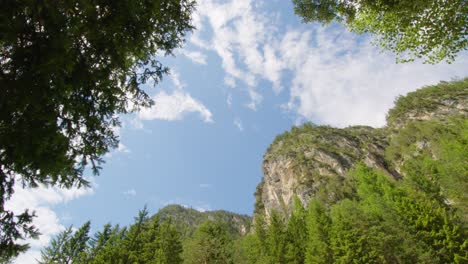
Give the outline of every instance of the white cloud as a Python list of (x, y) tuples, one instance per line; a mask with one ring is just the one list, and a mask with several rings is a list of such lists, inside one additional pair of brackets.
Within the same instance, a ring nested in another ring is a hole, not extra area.
[[(270, 40), (271, 33), (276, 30), (268, 25), (271, 25), (265, 16), (255, 12), (251, 0), (234, 1), (219, 3), (218, 1), (207, 0), (198, 2), (198, 11), (195, 15), (196, 25), (199, 30), (194, 33), (190, 40), (193, 44), (203, 48), (215, 51), (222, 58), (222, 66), (226, 73), (225, 83), (229, 86), (234, 87), (237, 80), (246, 84), (250, 90), (257, 85), (257, 75), (272, 82), (276, 90), (280, 90), (280, 78), (279, 73), (281, 69), (280, 65), (274, 50), (269, 47), (265, 48), (262, 45)], [(207, 21), (213, 32), (213, 37), (209, 40), (202, 40), (201, 34), (204, 30), (203, 25), (203, 21)], [(251, 101), (247, 104), (249, 108), (256, 109), (258, 105), (261, 101), (255, 92), (248, 92)], [(246, 70), (239, 66), (239, 61), (243, 65)]]
[[(281, 50), (284, 62), (293, 70), (294, 74), (290, 90), (289, 108), (305, 119), (341, 127), (352, 125), (366, 124), (373, 126), (383, 126), (385, 122), (385, 113), (392, 107), (394, 99), (399, 95), (404, 94), (428, 84), (434, 84), (441, 80), (448, 80), (456, 75), (461, 76), (466, 73), (464, 69), (468, 69), (468, 63), (466, 55), (453, 65), (426, 65), (418, 62), (405, 64), (395, 64), (394, 55), (382, 52), (365, 41), (361, 41), (354, 35), (343, 30), (326, 30), (320, 29), (314, 32), (302, 32), (292, 31), (288, 32), (282, 41)], [(310, 44), (313, 36), (315, 45)]]
[(182, 50), (181, 53), (182, 54), (188, 58), (193, 62), (197, 64), (200, 64), (205, 65), (206, 63), (206, 55), (201, 52), (197, 51)]
[(41, 234), (37, 240), (29, 239), (23, 242), (30, 244), (31, 248), (26, 253), (22, 254), (15, 259), (15, 263), (19, 264), (36, 262), (35, 260), (40, 258), (40, 249), (48, 245), (51, 239), (65, 228), (61, 223), (61, 219), (53, 209), (53, 207), (59, 204), (64, 204), (83, 196), (93, 194), (96, 187), (96, 183), (92, 182), (92, 187), (86, 189), (74, 187), (70, 189), (63, 189), (55, 187), (46, 187), (42, 185), (36, 188), (23, 188), (19, 183), (15, 184), (15, 192), (11, 198), (6, 203), (5, 208), (12, 211), (16, 214), (22, 213), (26, 209), (36, 212), (37, 217), (33, 219), (33, 224), (38, 228)]
[(123, 192), (123, 195), (127, 197), (135, 197), (137, 194), (136, 190), (133, 188), (130, 189)]
[(201, 188), (211, 188), (212, 186), (212, 184), (204, 183), (200, 183), (199, 186)]
[(153, 120), (157, 119), (171, 121), (177, 120), (181, 120), (186, 113), (197, 113), (200, 115), (204, 122), (213, 123), (212, 114), (203, 104), (196, 100), (191, 97), (188, 93), (181, 91), (177, 90), (170, 94), (163, 91), (157, 94), (152, 98), (155, 103), (151, 108), (145, 108), (141, 110), (138, 114), (138, 118), (142, 120)]
[(226, 76), (224, 79), (224, 83), (229, 87), (234, 88), (236, 87), (236, 83), (235, 79), (231, 76)]
[(240, 131), (242, 132), (244, 129), (243, 124), (240, 118), (235, 118), (233, 124), (234, 122), (234, 124), (239, 130)]
[(257, 110), (257, 106), (262, 102), (263, 98), (263, 96), (255, 90), (253, 89), (247, 90), (251, 100), (246, 106), (252, 110), (255, 111)]
[(174, 69), (172, 69), (169, 76), (170, 76), (172, 82), (177, 89), (182, 89), (187, 85), (181, 81), (179, 75), (178, 71)]
[[(382, 52), (377, 48), (370, 45), (368, 38), (351, 33), (337, 26), (325, 27), (314, 24), (309, 24), (292, 29), (285, 27), (276, 14), (267, 14), (258, 10), (258, 2), (250, 0), (223, 1), (209, 0), (200, 0), (198, 12), (194, 15), (198, 30), (192, 36), (190, 40), (195, 46), (216, 52), (221, 59), (222, 66), (225, 72), (225, 84), (231, 87), (239, 87), (240, 83), (244, 84), (250, 101), (245, 105), (254, 111), (261, 105), (263, 97), (257, 86), (260, 80), (270, 81), (273, 91), (277, 94), (287, 87), (290, 98), (284, 105), (285, 109), (294, 113), (296, 120), (307, 120), (341, 127), (359, 124), (382, 126), (385, 122), (385, 114), (392, 105), (395, 97), (429, 84), (434, 84), (441, 80), (449, 80), (455, 76), (465, 77), (468, 66), (468, 52), (461, 53), (454, 64), (425, 65), (420, 62), (401, 64), (395, 64), (395, 55), (387, 52)], [(209, 39), (203, 39), (207, 32), (213, 32)]]

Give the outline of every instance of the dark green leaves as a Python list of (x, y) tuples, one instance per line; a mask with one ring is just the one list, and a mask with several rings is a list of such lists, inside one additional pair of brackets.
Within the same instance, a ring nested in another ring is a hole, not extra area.
[(12, 239), (25, 238), (34, 234), (26, 229), (20, 235), (13, 238), (14, 232), (8, 231), (7, 226), (20, 229), (21, 224), (30, 222), (18, 219), (4, 208), (4, 203), (12, 193), (15, 180), (21, 180), (25, 185), (34, 187), (38, 184), (55, 185), (68, 188), (72, 186), (87, 186), (88, 182), (82, 177), (85, 167), (90, 166), (94, 173), (98, 173), (103, 155), (118, 145), (118, 138), (112, 128), (119, 125), (118, 114), (151, 105), (151, 98), (138, 86), (143, 83), (158, 83), (167, 70), (157, 59), (156, 55), (167, 55), (182, 44), (185, 34), (192, 29), (191, 16), (195, 3), (191, 0), (158, 1), (134, 0), (111, 1), (106, 0), (84, 1), (2, 1), (0, 15), (0, 186), (0, 233), (0, 257), (6, 252), (16, 254), (25, 247), (19, 247), (14, 251), (7, 245)]

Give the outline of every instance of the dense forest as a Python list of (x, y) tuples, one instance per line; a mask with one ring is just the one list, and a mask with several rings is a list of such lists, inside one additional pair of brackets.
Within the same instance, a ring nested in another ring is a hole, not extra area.
[[(357, 127), (342, 130), (305, 124), (277, 137), (264, 158), (273, 159), (275, 155), (286, 155), (296, 160), (296, 172), (313, 169), (309, 158), (301, 154), (309, 148), (317, 148), (317, 139), (339, 133), (351, 138), (359, 132), (372, 133), (385, 145), (384, 157), (386, 165), (394, 174), (368, 165), (363, 161), (357, 161), (346, 173), (346, 177), (328, 179), (306, 204), (296, 195), (292, 205), (285, 211), (270, 209), (258, 204), (253, 218), (222, 211), (202, 212), (176, 205), (166, 207), (150, 218), (144, 208), (129, 227), (107, 225), (93, 235), (89, 234), (90, 222), (86, 223), (75, 231), (71, 227), (58, 235), (49, 246), (43, 250), (40, 263), (464, 263), (468, 261), (467, 221), (468, 217), (467, 198), (468, 123), (466, 117), (466, 108), (468, 93), (468, 78), (423, 88), (398, 99), (387, 117), (388, 124), (385, 128), (373, 130)], [(308, 175), (309, 181), (318, 181), (327, 175)], [(350, 151), (343, 148), (341, 152), (353, 155)], [(334, 151), (340, 152), (340, 147), (335, 146)]]

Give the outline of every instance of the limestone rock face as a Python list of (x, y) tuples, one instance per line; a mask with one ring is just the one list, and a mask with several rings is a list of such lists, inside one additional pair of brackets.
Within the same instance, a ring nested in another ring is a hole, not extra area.
[(277, 138), (265, 155), (263, 166), (264, 179), (257, 192), (257, 210), (263, 210), (268, 215), (272, 210), (288, 214), (296, 195), (303, 204), (307, 204), (312, 196), (319, 196), (323, 199), (332, 202), (340, 199), (346, 195), (346, 186), (347, 172), (358, 162), (362, 162), (371, 167), (377, 168), (396, 178), (401, 177), (398, 173), (387, 166), (384, 159), (384, 150), (386, 146), (385, 136), (382, 130), (369, 127), (351, 127), (344, 129), (340, 129), (321, 126), (305, 125), (300, 128), (296, 128)]
[[(405, 176), (399, 173), (400, 169), (398, 164), (389, 165), (385, 158), (385, 152), (393, 135), (409, 123), (418, 120), (442, 119), (457, 115), (458, 116), (468, 117), (468, 79), (457, 82), (447, 83), (443, 82), (436, 86), (427, 87), (399, 98), (396, 102), (395, 107), (389, 111), (387, 118), (387, 126), (379, 129), (363, 126), (350, 127), (342, 129), (306, 124), (300, 127), (294, 127), (289, 131), (277, 137), (268, 149), (264, 156), (263, 171), (264, 176), (256, 191), (256, 199), (255, 214), (264, 214), (268, 215), (273, 211), (286, 215), (290, 213), (296, 195), (305, 206), (313, 196), (331, 204), (344, 198), (348, 193), (354, 191), (348, 189), (349, 172), (355, 164), (361, 163), (384, 172), (390, 177), (397, 179)], [(421, 147), (427, 147), (425, 142), (420, 142)]]

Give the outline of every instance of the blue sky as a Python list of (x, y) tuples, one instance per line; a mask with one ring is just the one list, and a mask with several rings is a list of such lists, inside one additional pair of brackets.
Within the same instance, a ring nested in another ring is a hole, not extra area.
[(13, 209), (34, 208), (37, 212), (36, 224), (43, 233), (39, 241), (31, 241), (32, 249), (17, 259), (16, 263), (30, 263), (39, 253), (39, 249), (63, 228), (70, 225), (79, 226), (89, 219), (94, 230), (98, 230), (106, 223), (127, 225), (145, 204), (152, 214), (167, 204), (178, 203), (202, 210), (222, 209), (250, 215), (253, 210), (255, 188), (262, 176), (261, 168), (263, 154), (276, 136), (293, 126), (307, 121), (341, 127), (360, 124), (378, 127), (385, 125), (385, 113), (392, 105), (395, 97), (423, 86), (466, 75), (468, 67), (468, 56), (466, 52), (461, 54), (453, 64), (426, 65), (419, 62), (407, 64), (395, 64), (395, 56), (371, 46), (368, 36), (357, 36), (336, 25), (325, 27), (315, 24), (302, 24), (294, 14), (290, 1), (218, 0), (200, 0), (193, 20), (197, 30), (190, 34), (184, 47), (175, 51), (173, 57), (160, 58), (162, 62), (172, 70), (157, 87), (143, 86), (156, 103), (153, 108), (121, 117), (122, 127), (116, 129), (121, 141), (119, 148), (108, 154), (100, 176), (92, 177), (93, 187), (87, 190), (67, 190), (40, 188), (33, 190), (18, 189), (8, 206)]

